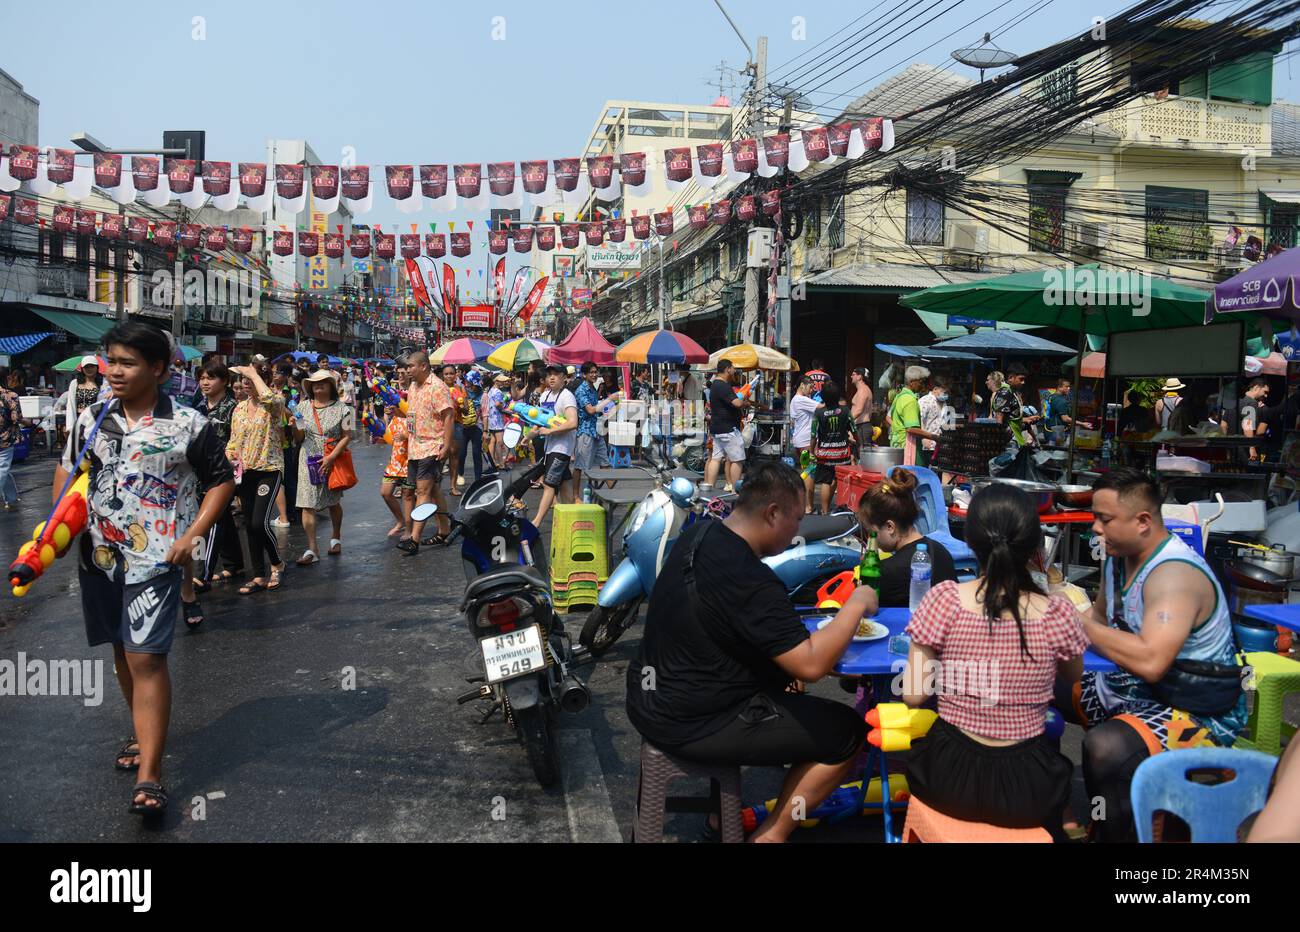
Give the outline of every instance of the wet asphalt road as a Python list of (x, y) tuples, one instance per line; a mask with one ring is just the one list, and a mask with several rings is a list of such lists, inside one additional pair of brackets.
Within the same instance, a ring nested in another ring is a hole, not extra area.
[[(626, 666), (634, 659), (641, 628), (635, 626), (601, 662), (580, 669), (593, 694), (583, 713), (561, 715), (562, 784), (545, 791), (534, 780), (522, 746), (497, 715), (482, 724), (482, 703), (455, 704), (478, 660), (477, 649), (455, 612), (465, 581), (456, 550), (426, 550), (411, 558), (395, 551), (385, 534), (392, 523), (376, 489), (388, 448), (362, 445), (356, 455), (362, 484), (345, 494), (344, 554), (309, 568), (291, 567), (280, 590), (241, 598), (228, 584), (203, 597), (207, 620), (195, 634), (179, 630), (169, 659), (175, 697), (163, 776), (172, 801), (166, 817), (153, 826), (126, 812), (134, 776), (113, 770), (114, 754), (133, 729), (112, 672), (111, 651), (86, 646), (74, 563), (61, 561), (21, 600), (0, 594), (0, 659), (102, 659), (103, 702), (90, 708), (77, 696), (0, 696), (0, 753), (7, 777), (0, 786), (0, 841), (617, 841), (630, 839), (640, 741), (624, 712)], [(9, 560), (45, 513), (53, 462), (40, 454), (15, 469), (23, 500), (18, 513), (0, 513), (0, 559)], [(881, 840), (879, 819), (865, 818), (796, 833), (797, 841)], [(775, 795), (782, 774), (773, 768), (745, 770), (744, 801), (750, 806)], [(670, 834), (687, 841), (697, 832), (699, 816), (675, 816), (669, 820)], [(280, 533), (287, 559), (297, 558), (305, 544), (296, 526)], [(851, 701), (830, 679), (811, 687), (818, 694)], [(1065, 752), (1078, 761), (1078, 729), (1068, 730)], [(355, 689), (344, 689), (346, 668), (355, 670)], [(575, 637), (583, 616), (571, 615), (567, 625)]]

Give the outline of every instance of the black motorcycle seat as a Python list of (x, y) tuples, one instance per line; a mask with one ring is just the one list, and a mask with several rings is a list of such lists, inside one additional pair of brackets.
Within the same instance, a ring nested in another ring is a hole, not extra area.
[(842, 536), (853, 531), (857, 524), (857, 518), (851, 513), (826, 515), (806, 515), (800, 521), (798, 535), (806, 542), (812, 542), (830, 539)]
[(549, 591), (549, 581), (535, 567), (521, 564), (502, 564), (493, 567), (477, 577), (468, 584), (464, 598), (466, 604), (494, 590), (504, 586), (527, 586)]

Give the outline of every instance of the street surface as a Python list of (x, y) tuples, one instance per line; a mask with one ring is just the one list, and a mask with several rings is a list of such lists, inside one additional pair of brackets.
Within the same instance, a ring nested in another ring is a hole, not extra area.
[[(361, 484), (345, 495), (344, 553), (308, 568), (290, 567), (281, 590), (242, 597), (227, 583), (202, 598), (207, 618), (198, 633), (178, 629), (170, 658), (175, 698), (163, 777), (172, 802), (165, 818), (152, 828), (126, 811), (134, 775), (114, 770), (115, 753), (133, 730), (105, 648), (86, 647), (73, 556), (58, 562), (22, 600), (0, 594), (0, 660), (103, 660), (103, 702), (91, 708), (76, 696), (0, 696), (0, 742), (8, 776), (0, 790), (0, 841), (627, 841), (631, 836), (640, 740), (624, 713), (625, 672), (640, 639), (637, 625), (600, 662), (579, 669), (592, 691), (592, 703), (582, 714), (560, 716), (563, 783), (548, 791), (537, 786), (522, 747), (497, 715), (480, 724), (485, 703), (455, 704), (478, 660), (477, 649), (455, 611), (465, 582), (456, 548), (404, 556), (385, 537), (391, 519), (376, 490), (388, 447), (361, 444), (355, 453)], [(39, 452), (15, 470), (22, 497), (21, 511), (0, 514), (0, 558), (7, 563), (48, 510), (52, 461)], [(795, 841), (881, 840), (879, 819), (864, 818), (796, 833)], [(781, 772), (750, 768), (744, 774), (744, 800), (751, 806), (777, 795)], [(701, 816), (670, 817), (669, 836), (690, 841), (697, 835)], [(302, 531), (296, 526), (280, 533), (289, 561), (304, 550)], [(831, 678), (812, 687), (817, 694), (853, 701)], [(1068, 729), (1065, 752), (1077, 763), (1079, 731)], [(584, 615), (570, 615), (566, 624), (575, 637)], [(346, 668), (355, 669), (355, 689), (345, 689)], [(1081, 781), (1076, 772), (1076, 803), (1082, 804)]]

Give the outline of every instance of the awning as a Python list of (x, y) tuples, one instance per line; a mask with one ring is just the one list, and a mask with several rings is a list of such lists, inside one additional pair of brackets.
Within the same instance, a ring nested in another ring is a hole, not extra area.
[(1260, 196), (1276, 203), (1293, 204), (1300, 204), (1300, 190), (1294, 189), (1287, 190), (1272, 188), (1260, 187), (1259, 192)]
[(943, 341), (939, 346), (946, 348), (1026, 355), (1053, 354), (1072, 356), (1077, 353), (1074, 349), (1030, 334), (1005, 330), (979, 330), (974, 333)]
[[(938, 339), (954, 338), (967, 335), (970, 331), (964, 326), (949, 326), (948, 314), (917, 310), (913, 310), (921, 321)], [(997, 330), (1020, 330), (1035, 329), (1035, 325), (1021, 324), (997, 321)]]
[(31, 307), (30, 310), (55, 326), (76, 336), (86, 343), (98, 344), (104, 335), (115, 325), (116, 321), (99, 316)]
[(937, 349), (933, 347), (901, 345), (877, 343), (875, 348), (889, 355), (905, 358), (917, 358), (975, 362), (986, 362), (991, 361), (975, 354), (956, 350)]
[(55, 335), (54, 331), (5, 337), (0, 337), (0, 355), (17, 355), (29, 350), (44, 340)]

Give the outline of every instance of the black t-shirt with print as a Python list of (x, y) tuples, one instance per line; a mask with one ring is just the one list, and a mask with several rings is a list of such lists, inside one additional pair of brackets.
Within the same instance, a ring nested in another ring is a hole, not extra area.
[[(627, 671), (627, 711), (632, 724), (652, 743), (672, 748), (713, 734), (735, 714), (736, 707), (760, 692), (781, 692), (791, 679), (772, 659), (801, 644), (809, 636), (777, 575), (759, 559), (747, 543), (721, 522), (707, 521), (694, 524), (675, 543), (652, 591), (638, 658)], [(685, 555), (692, 540), (706, 530), (709, 536), (699, 545), (695, 560), (696, 587), (700, 602), (699, 618), (693, 609), (684, 576)]]

